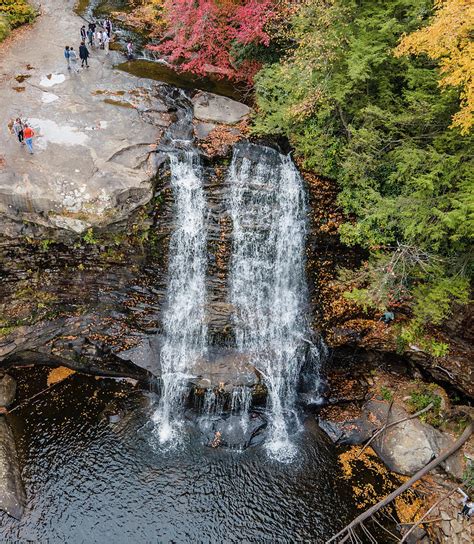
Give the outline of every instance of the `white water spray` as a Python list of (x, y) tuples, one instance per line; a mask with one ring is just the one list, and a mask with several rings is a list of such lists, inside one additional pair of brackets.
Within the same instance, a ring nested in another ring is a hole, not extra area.
[(305, 227), (306, 206), (301, 178), (291, 159), (271, 149), (249, 144), (240, 144), (235, 147), (229, 174), (230, 192), (230, 208), (233, 225), (233, 252), (230, 277), (230, 299), (236, 310), (235, 322), (237, 347), (241, 352), (251, 354), (255, 367), (261, 371), (268, 390), (268, 399), (270, 411), (269, 440), (267, 447), (272, 456), (282, 461), (289, 461), (294, 457), (295, 447), (289, 439), (292, 428), (299, 425), (294, 408), (299, 375), (304, 359), (303, 339), (309, 334), (305, 316), (307, 293), (304, 269)]
[(179, 442), (179, 430), (182, 425), (182, 410), (186, 395), (188, 378), (187, 371), (199, 357), (203, 356), (206, 350), (207, 331), (205, 321), (205, 311), (206, 289), (205, 285), (206, 265), (206, 203), (203, 188), (203, 183), (197, 155), (191, 151), (179, 151), (170, 154), (171, 182), (175, 199), (175, 226), (170, 241), (169, 277), (167, 295), (167, 306), (163, 317), (164, 339), (160, 354), (162, 382), (162, 393), (158, 409), (154, 415), (155, 429), (161, 443)]

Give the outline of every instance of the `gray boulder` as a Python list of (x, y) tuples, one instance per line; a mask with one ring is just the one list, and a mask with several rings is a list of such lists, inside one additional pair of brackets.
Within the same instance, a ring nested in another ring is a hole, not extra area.
[(206, 92), (199, 92), (194, 96), (192, 100), (194, 108), (194, 117), (199, 120), (208, 123), (220, 123), (233, 125), (238, 123), (248, 116), (251, 111), (249, 107), (244, 104), (226, 97), (221, 96)]
[(6, 512), (11, 516), (20, 520), (24, 510), (26, 498), (25, 493), (21, 479), (14, 440), (12, 433), (4, 417), (0, 415), (0, 509)]
[[(449, 447), (453, 441), (450, 437), (415, 418), (396, 425), (388, 429), (372, 442), (372, 447), (390, 470), (405, 475), (413, 475), (427, 464), (442, 451)], [(368, 420), (377, 421), (380, 428), (387, 420), (388, 403), (376, 401), (369, 401), (364, 407), (363, 411)], [(460, 477), (459, 471), (462, 466), (462, 455), (458, 451), (441, 465), (444, 469), (456, 478)], [(410, 416), (401, 406), (393, 404), (389, 418), (390, 423)]]
[(16, 392), (16, 382), (14, 378), (7, 374), (5, 374), (0, 380), (0, 407), (7, 407), (14, 401)]

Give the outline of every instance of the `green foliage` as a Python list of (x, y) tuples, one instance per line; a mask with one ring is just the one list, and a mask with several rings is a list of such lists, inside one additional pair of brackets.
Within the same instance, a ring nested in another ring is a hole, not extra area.
[(9, 34), (11, 29), (10, 30), (10, 25), (7, 17), (1, 14), (0, 19), (0, 42), (4, 40)]
[(414, 345), (435, 357), (442, 357), (446, 356), (449, 350), (448, 344), (437, 340), (425, 332), (422, 326), (420, 326), (415, 320), (413, 320), (406, 325), (401, 327), (397, 339), (397, 351), (402, 354), (408, 346)]
[(441, 423), (441, 405), (442, 399), (436, 392), (437, 388), (436, 384), (421, 384), (418, 388), (411, 393), (410, 398), (408, 402), (410, 409), (413, 413), (417, 412), (427, 407), (432, 403), (434, 405), (431, 409), (420, 416), (421, 420), (435, 426), (439, 426)]
[(359, 244), (368, 249), (371, 255), (368, 267), (358, 273), (360, 282), (347, 297), (365, 306), (383, 310), (399, 303), (412, 305), (416, 330), (430, 323), (439, 324), (449, 315), (452, 302), (467, 303), (471, 270), (468, 265), (474, 227), (474, 199), (473, 134), (461, 135), (458, 129), (451, 129), (452, 115), (459, 109), (459, 91), (440, 91), (437, 65), (426, 57), (396, 57), (393, 53), (402, 35), (414, 31), (429, 19), (433, 5), (430, 0), (387, 0), (382, 2), (343, 0), (307, 0), (290, 21), (294, 47), (281, 61), (266, 65), (256, 77), (256, 98), (258, 109), (253, 128), (256, 134), (281, 134), (287, 136), (306, 167), (321, 175), (336, 179), (340, 186), (339, 202), (351, 219), (340, 227), (341, 238), (349, 245)]
[(393, 400), (393, 395), (392, 391), (388, 388), (384, 386), (382, 386), (380, 392), (383, 400), (390, 402)]
[(4, 20), (6, 19), (7, 23), (7, 27), (15, 28), (23, 24), (32, 22), (35, 18), (37, 14), (35, 9), (25, 0), (0, 0), (0, 42), (8, 33), (8, 29), (5, 35), (5, 30), (2, 31), (2, 26), (4, 29)]
[(82, 238), (85, 243), (91, 245), (95, 245), (99, 242), (98, 238), (95, 237), (94, 232), (92, 227), (86, 231)]
[(465, 471), (464, 471), (462, 479), (463, 479), (463, 484), (468, 488), (466, 489), (470, 490), (474, 489), (474, 464), (471, 459), (467, 461), (467, 462)]

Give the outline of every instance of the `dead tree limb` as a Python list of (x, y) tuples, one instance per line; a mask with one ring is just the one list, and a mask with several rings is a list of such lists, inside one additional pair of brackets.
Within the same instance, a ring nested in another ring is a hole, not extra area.
[(415, 418), (430, 410), (433, 406), (433, 402), (421, 410), (407, 417), (403, 418), (391, 423), (387, 423), (392, 403), (389, 407), (389, 409), (386, 422), (381, 428), (377, 430), (363, 447), (358, 454), (357, 457), (360, 457), (365, 450), (381, 433), (390, 428), (396, 425)]
[(421, 518), (414, 523), (400, 541), (400, 544), (404, 543), (416, 528), (420, 525), (424, 523), (424, 521), (435, 508), (442, 502), (453, 494), (458, 489), (454, 488), (444, 495), (431, 506), (421, 517)]
[(397, 497), (407, 490), (415, 483), (429, 472), (440, 464), (454, 453), (468, 440), (472, 433), (473, 426), (471, 421), (462, 434), (451, 447), (441, 453), (434, 459), (403, 484), (393, 492), (357, 517), (350, 523), (335, 535), (325, 542), (328, 543), (337, 542), (339, 538), (343, 538), (338, 542), (346, 542), (346, 534), (351, 532), (367, 519), (386, 506)]

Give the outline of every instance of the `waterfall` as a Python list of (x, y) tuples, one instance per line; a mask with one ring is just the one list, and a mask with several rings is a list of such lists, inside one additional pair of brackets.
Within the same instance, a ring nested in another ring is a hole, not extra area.
[(206, 270), (206, 202), (203, 189), (203, 181), (196, 152), (184, 150), (169, 153), (171, 172), (171, 183), (175, 200), (175, 226), (170, 240), (169, 263), (169, 275), (166, 307), (163, 320), (164, 338), (160, 353), (162, 384), (162, 393), (158, 409), (154, 415), (155, 429), (161, 443), (177, 440), (179, 428), (182, 422), (182, 410), (186, 395), (188, 378), (187, 371), (198, 358), (203, 356), (206, 350), (205, 300), (206, 296), (205, 280)]
[(241, 352), (251, 354), (254, 366), (261, 372), (268, 390), (269, 418), (269, 440), (266, 445), (271, 455), (283, 461), (293, 458), (296, 449), (288, 437), (292, 426), (300, 426), (294, 409), (299, 375), (305, 356), (304, 338), (309, 336), (309, 329), (305, 317), (307, 298), (304, 264), (306, 217), (307, 210), (301, 177), (290, 158), (269, 148), (243, 143), (235, 146), (229, 173), (230, 195), (230, 211), (233, 224), (233, 248), (230, 277), (230, 298), (235, 310), (235, 330), (237, 347)]

